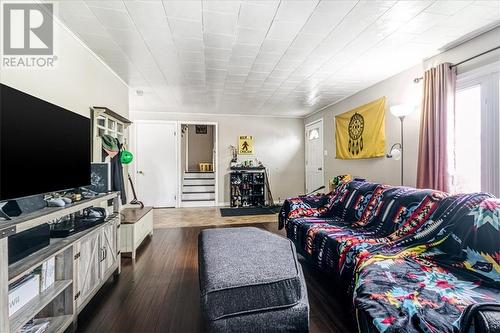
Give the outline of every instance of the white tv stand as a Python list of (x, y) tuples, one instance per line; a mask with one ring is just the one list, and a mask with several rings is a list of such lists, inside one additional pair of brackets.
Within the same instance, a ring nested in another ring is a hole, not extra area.
[[(111, 276), (121, 274), (121, 264), (119, 247), (120, 241), (120, 232), (119, 196), (117, 192), (112, 193), (99, 195), (91, 199), (87, 199), (59, 208), (45, 208), (39, 211), (7, 221), (0, 222), (0, 332), (16, 332), (25, 324), (33, 318), (50, 318), (50, 323), (45, 333), (61, 333), (71, 327), (76, 330), (78, 314)], [(65, 238), (57, 239), (51, 239), (50, 245), (30, 255), (11, 265), (8, 265), (8, 236), (21, 232), (56, 219), (99, 204), (110, 199), (113, 200), (113, 214), (109, 216), (104, 223)], [(50, 258), (55, 258), (55, 283), (9, 317), (8, 304), (8, 286), (32, 271)]]

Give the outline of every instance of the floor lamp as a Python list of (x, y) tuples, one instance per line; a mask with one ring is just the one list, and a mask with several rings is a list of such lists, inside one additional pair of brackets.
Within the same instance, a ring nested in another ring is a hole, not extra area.
[(404, 125), (404, 121), (405, 117), (412, 113), (415, 108), (411, 105), (405, 104), (401, 104), (397, 105), (390, 106), (390, 113), (400, 119), (400, 130), (401, 132), (400, 143), (393, 144), (389, 152), (386, 156), (395, 160), (401, 160), (400, 170), (401, 180), (400, 182), (402, 187), (404, 184)]

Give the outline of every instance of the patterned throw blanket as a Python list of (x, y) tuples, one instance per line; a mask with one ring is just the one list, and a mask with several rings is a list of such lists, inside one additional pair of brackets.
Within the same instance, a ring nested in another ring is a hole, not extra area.
[(487, 194), (482, 193), (453, 196), (437, 191), (388, 186), (372, 183), (355, 181), (344, 184), (328, 195), (294, 198), (286, 201), (280, 213), (280, 227), (286, 227), (288, 238), (294, 241), (299, 252), (320, 269), (340, 279), (352, 294), (356, 312), (369, 323), (369, 332), (458, 332), (472, 306), (483, 303), (495, 303), (500, 301), (500, 235), (499, 231), (500, 215), (500, 201)]

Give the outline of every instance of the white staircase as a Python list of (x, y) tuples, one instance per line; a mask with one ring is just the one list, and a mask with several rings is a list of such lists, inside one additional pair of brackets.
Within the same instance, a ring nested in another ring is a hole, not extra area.
[(181, 207), (200, 207), (215, 206), (215, 172), (185, 172), (183, 176), (183, 182), (181, 202)]

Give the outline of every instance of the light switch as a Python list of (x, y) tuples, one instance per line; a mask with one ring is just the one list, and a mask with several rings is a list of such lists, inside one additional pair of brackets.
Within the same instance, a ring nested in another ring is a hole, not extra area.
[(328, 151), (326, 150), (324, 150), (324, 156), (328, 156)]

